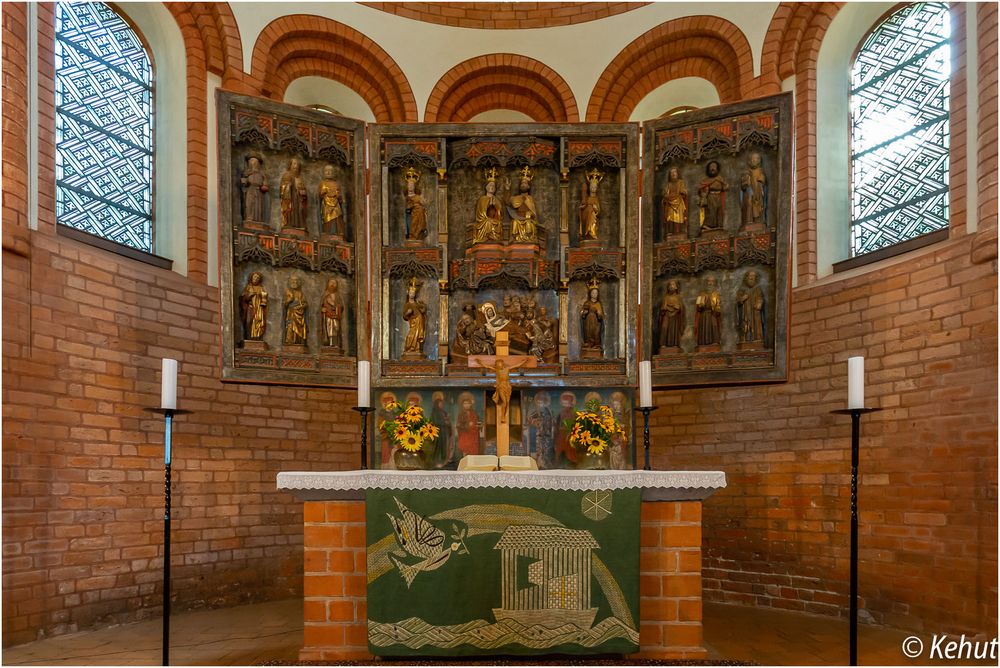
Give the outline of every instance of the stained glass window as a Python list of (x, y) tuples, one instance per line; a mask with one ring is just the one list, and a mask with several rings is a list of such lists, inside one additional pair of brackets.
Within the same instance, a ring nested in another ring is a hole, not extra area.
[(56, 142), (56, 222), (147, 252), (152, 252), (153, 136), (152, 98), (153, 88), (151, 63), (141, 40), (131, 27), (108, 5), (97, 2), (57, 3), (55, 56)]
[(851, 239), (853, 256), (862, 255), (948, 226), (950, 29), (948, 7), (945, 3), (919, 3), (908, 5), (891, 15), (872, 32), (861, 47), (851, 72), (852, 172), (852, 214)]

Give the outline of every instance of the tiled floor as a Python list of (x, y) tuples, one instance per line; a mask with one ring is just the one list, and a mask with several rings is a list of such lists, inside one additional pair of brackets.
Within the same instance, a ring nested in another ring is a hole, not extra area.
[[(710, 660), (748, 661), (764, 665), (839, 665), (848, 663), (848, 625), (845, 621), (774, 610), (707, 604), (704, 611), (705, 638)], [(295, 661), (302, 641), (302, 606), (299, 598), (220, 610), (175, 614), (171, 619), (171, 665), (253, 665), (268, 661)], [(158, 619), (101, 630), (67, 635), (5, 649), (2, 654), (3, 665), (160, 665), (162, 624)], [(928, 665), (926, 660), (907, 660), (901, 652), (901, 642), (911, 634), (895, 630), (861, 626), (859, 644), (861, 665)], [(968, 661), (942, 661), (942, 665), (968, 665)], [(981, 665), (997, 665), (995, 660)], [(924, 637), (925, 649), (930, 639)]]

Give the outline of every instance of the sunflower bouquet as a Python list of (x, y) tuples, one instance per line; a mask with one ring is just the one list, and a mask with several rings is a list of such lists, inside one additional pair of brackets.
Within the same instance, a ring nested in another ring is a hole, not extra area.
[(575, 418), (564, 420), (563, 429), (568, 435), (569, 443), (579, 451), (590, 455), (601, 456), (607, 451), (614, 436), (619, 435), (624, 436), (625, 432), (623, 426), (615, 417), (611, 408), (606, 405), (600, 405), (595, 398), (587, 402), (583, 411), (575, 411)]
[(380, 422), (378, 427), (383, 436), (395, 445), (410, 453), (418, 453), (422, 451), (425, 443), (431, 443), (438, 437), (440, 429), (425, 418), (422, 407), (415, 405), (404, 406), (398, 402), (390, 402), (384, 406), (392, 417)]

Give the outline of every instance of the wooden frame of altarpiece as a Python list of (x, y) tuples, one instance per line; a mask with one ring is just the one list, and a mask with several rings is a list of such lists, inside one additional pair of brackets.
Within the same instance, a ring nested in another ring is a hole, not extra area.
[[(221, 238), (222, 380), (227, 381), (350, 387), (357, 384), (356, 360), (366, 358), (368, 337), (364, 122), (286, 104), (221, 91), (217, 93), (219, 162), (219, 207)], [(338, 331), (326, 332), (322, 302), (341, 308)], [(287, 213), (282, 211), (282, 188), (291, 195)]]
[[(371, 207), (373, 349), (374, 386), (382, 388), (492, 387), (494, 380), (481, 369), (472, 368), (455, 347), (456, 327), (465, 313), (473, 313), (487, 328), (509, 319), (505, 299), (524, 300), (559, 321), (552, 348), (535, 367), (517, 370), (531, 387), (630, 388), (636, 384), (636, 329), (638, 278), (637, 190), (638, 178), (638, 124), (540, 124), (425, 124), (373, 125), (371, 129), (372, 190)], [(516, 243), (511, 209), (506, 205), (498, 240), (475, 241), (476, 206), (490, 186), (505, 203), (523, 187), (533, 196), (537, 213), (537, 243)], [(427, 332), (421, 356), (403, 354), (407, 328), (401, 317), (410, 283), (419, 284), (418, 298), (427, 305)], [(599, 355), (582, 350), (580, 308), (596, 285), (606, 316)], [(427, 234), (422, 240), (406, 239), (407, 177), (416, 179), (425, 204)], [(592, 178), (600, 203), (596, 239), (582, 239), (579, 217)]]
[(787, 381), (790, 269), (789, 258), (791, 207), (792, 94), (783, 94), (686, 113), (644, 124), (643, 217), (643, 248), (642, 359), (651, 359), (655, 386), (776, 382)]
[[(501, 312), (504, 292), (530, 291), (558, 322), (556, 349), (534, 368), (518, 370), (532, 387), (588, 389), (636, 387), (636, 353), (653, 360), (655, 386), (781, 381), (787, 378), (792, 99), (786, 94), (702, 110), (643, 124), (646, 167), (643, 172), (641, 272), (635, 261), (640, 251), (637, 124), (370, 124), (370, 228), (365, 227), (364, 122), (258, 98), (222, 92), (218, 93), (223, 351), (223, 380), (346, 387), (356, 385), (356, 358), (367, 358), (369, 236), (371, 241), (372, 366), (375, 388), (490, 388), (493, 378), (453, 357), (454, 329), (468, 302), (482, 312), (481, 294)], [(537, 201), (540, 241), (537, 253), (512, 246), (509, 216), (504, 219), (501, 242), (469, 254), (477, 198), (482, 195), (491, 168), (498, 188), (506, 176), (515, 194), (525, 166), (531, 178), (527, 189)], [(603, 331), (603, 357), (581, 354), (579, 309), (594, 280), (613, 325)], [(279, 187), (293, 157), (298, 157), (307, 201), (304, 233), (282, 230)], [(400, 318), (409, 282), (415, 279), (428, 314), (423, 359), (402, 359), (406, 326)], [(286, 292), (291, 275), (298, 274), (308, 308), (306, 349), (284, 350)], [(251, 272), (261, 271), (268, 294), (266, 346), (246, 341), (245, 293)], [(343, 343), (336, 352), (323, 345), (320, 304), (329, 278), (336, 278), (345, 304)], [(319, 189), (329, 163), (339, 184), (345, 222), (342, 238), (322, 233)], [(261, 159), (269, 190), (262, 198), (262, 224), (247, 223), (245, 199), (251, 153)], [(599, 240), (582, 240), (578, 221), (591, 170), (599, 171), (596, 192), (602, 203)], [(669, 230), (664, 210), (672, 166), (687, 185), (683, 222)], [(423, 239), (406, 239), (411, 214), (407, 204), (408, 178), (422, 198), (427, 229)], [(664, 300), (671, 280), (684, 317), (675, 327), (677, 341), (663, 340)], [(699, 342), (704, 318), (716, 318), (717, 344)], [(716, 230), (703, 224), (702, 187), (708, 208), (723, 211)], [(713, 189), (706, 168), (717, 161), (726, 190)], [(743, 188), (744, 181), (757, 182), (758, 212), (753, 214), (752, 186)], [(760, 291), (746, 284), (746, 273), (756, 271)]]

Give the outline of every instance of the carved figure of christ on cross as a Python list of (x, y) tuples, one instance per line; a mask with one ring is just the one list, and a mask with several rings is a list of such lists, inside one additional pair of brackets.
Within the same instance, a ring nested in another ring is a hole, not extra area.
[(509, 422), (509, 404), (512, 391), (509, 376), (511, 370), (519, 368), (533, 368), (537, 366), (536, 357), (529, 355), (509, 355), (509, 338), (507, 332), (497, 332), (495, 342), (496, 355), (470, 355), (467, 363), (471, 367), (481, 367), (492, 371), (496, 374), (495, 389), (492, 399), (496, 405), (497, 420), (496, 429), (497, 456), (509, 456), (510, 439)]

